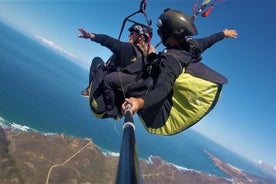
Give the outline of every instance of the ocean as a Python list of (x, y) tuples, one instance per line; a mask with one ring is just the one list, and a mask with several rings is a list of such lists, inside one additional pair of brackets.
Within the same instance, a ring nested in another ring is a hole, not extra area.
[[(100, 148), (103, 152), (114, 153), (119, 153), (122, 136), (122, 130), (123, 120), (117, 121), (110, 119), (101, 120), (94, 117), (90, 110), (88, 103), (88, 99), (81, 96), (79, 92), (87, 86), (88, 78), (88, 69), (83, 68), (71, 60), (57, 53), (33, 39), (0, 22), (0, 78), (1, 82), (0, 87), (0, 125), (6, 127), (28, 131), (36, 131), (48, 134), (64, 134), (68, 136), (72, 136), (86, 138), (91, 138)], [(147, 133), (135, 115), (135, 131), (139, 157), (147, 160), (150, 155), (159, 156), (164, 160), (180, 167), (223, 177), (230, 178), (214, 165), (204, 150), (206, 150), (222, 160), (248, 172), (253, 174), (262, 175), (263, 173), (259, 167), (195, 131), (190, 129), (173, 136), (160, 136)]]

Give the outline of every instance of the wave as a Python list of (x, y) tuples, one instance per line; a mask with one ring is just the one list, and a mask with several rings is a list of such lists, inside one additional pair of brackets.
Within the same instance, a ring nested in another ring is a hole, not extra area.
[(1, 126), (6, 129), (10, 129), (23, 131), (27, 132), (28, 131), (35, 131), (35, 130), (25, 125), (21, 125), (15, 122), (11, 122), (7, 120), (0, 116), (0, 126)]
[(117, 152), (105, 151), (104, 151), (100, 149), (102, 153), (106, 156), (113, 157), (119, 157), (120, 155), (121, 154)]
[(19, 123), (12, 121), (7, 120), (0, 116), (0, 126), (5, 129), (9, 129), (17, 131), (34, 132), (38, 132), (42, 134), (47, 136), (48, 135), (55, 135), (56, 133), (47, 132), (47, 133), (39, 131), (26, 125), (23, 125)]
[(147, 164), (157, 164), (155, 163), (163, 161), (166, 162), (168, 164), (170, 164), (177, 168), (180, 171), (191, 171), (199, 173), (200, 173), (202, 172), (192, 169), (191, 169), (181, 166), (178, 165), (167, 161), (162, 159), (161, 157), (157, 156), (150, 155), (145, 161)]
[[(119, 157), (120, 155), (120, 153), (116, 152), (108, 151), (108, 150), (101, 147), (97, 145), (101, 151), (105, 156), (114, 157)], [(143, 160), (148, 164), (154, 164), (156, 159), (156, 158), (161, 161), (162, 160), (159, 156), (155, 156), (151, 155), (149, 157), (145, 159), (146, 158), (139, 158)], [(163, 161), (174, 166), (179, 170), (187, 171), (191, 171), (199, 173), (200, 173), (202, 172), (193, 169), (189, 169), (185, 167), (177, 165), (173, 163), (168, 162), (164, 160)]]
[(17, 130), (25, 131), (26, 132), (30, 130), (30, 127), (23, 125), (15, 124), (17, 123), (13, 122), (11, 123), (11, 127)]
[[(190, 169), (182, 166), (177, 165), (173, 163), (171, 163), (161, 159), (159, 156), (156, 156), (150, 155), (147, 159), (139, 158), (145, 161), (148, 165), (153, 164), (157, 161), (155, 161), (156, 158), (161, 161), (161, 160), (167, 163), (172, 165), (178, 169), (180, 171), (190, 171), (198, 173), (201, 173), (201, 171), (198, 171), (194, 169)], [(100, 147), (99, 148), (101, 151), (105, 156), (114, 157), (119, 157), (120, 155), (120, 153), (116, 152), (112, 152), (107, 150)], [(214, 174), (213, 176), (215, 176)]]
[[(151, 155), (147, 158), (138, 158), (144, 161), (148, 164), (151, 165), (149, 164), (154, 164), (156, 161), (156, 159), (161, 161), (161, 160), (167, 163), (172, 165), (178, 169), (179, 171), (183, 170), (181, 171), (190, 171), (198, 173), (200, 173), (202, 172), (194, 169), (190, 169), (182, 166), (176, 165), (178, 164), (171, 163), (165, 160), (164, 160), (158, 156), (155, 156)], [(98, 147), (105, 156), (112, 157), (119, 157), (120, 155), (121, 154), (117, 152), (113, 152), (101, 147), (98, 145), (97, 145)]]
[(13, 128), (9, 125), (11, 124), (6, 120), (0, 116), (0, 126), (4, 128), (4, 129), (8, 129)]

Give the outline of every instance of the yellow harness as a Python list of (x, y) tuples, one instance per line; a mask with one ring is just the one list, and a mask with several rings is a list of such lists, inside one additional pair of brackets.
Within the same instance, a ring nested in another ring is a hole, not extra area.
[(178, 133), (190, 127), (196, 123), (208, 113), (214, 106), (217, 102), (220, 95), (221, 91), (220, 85), (194, 76), (190, 74), (185, 72), (185, 67), (182, 72), (178, 77), (175, 82), (173, 86), (172, 107), (169, 115), (167, 120), (163, 126), (157, 129), (151, 128), (146, 126), (142, 118), (139, 116), (144, 125), (148, 132), (155, 134), (166, 135), (170, 135)]

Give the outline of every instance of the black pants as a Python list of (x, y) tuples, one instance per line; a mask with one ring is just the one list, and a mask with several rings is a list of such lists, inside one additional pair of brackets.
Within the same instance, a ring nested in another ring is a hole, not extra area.
[(124, 101), (124, 89), (126, 85), (130, 83), (135, 81), (136, 75), (129, 74), (120, 72), (114, 72), (114, 70), (106, 68), (102, 59), (98, 57), (95, 57), (92, 62), (90, 68), (89, 83), (91, 86), (91, 90), (89, 98), (90, 100), (90, 106), (92, 110), (95, 114), (101, 114), (106, 113), (102, 118), (106, 118), (115, 117), (121, 116), (121, 106)]
[(96, 72), (97, 68), (98, 68), (103, 65), (104, 65), (104, 60), (103, 62), (102, 58), (98, 57), (97, 57), (93, 58), (93, 59), (90, 66), (89, 79), (89, 86), (91, 82), (92, 82)]
[[(112, 110), (115, 104), (115, 98), (117, 98), (115, 95), (115, 91), (122, 91), (123, 96), (125, 93), (124, 91), (127, 84), (134, 82), (137, 76), (133, 74), (129, 74), (120, 72), (113, 72), (105, 76), (104, 81), (104, 97), (106, 105), (107, 110)], [(123, 102), (122, 100), (121, 105)]]

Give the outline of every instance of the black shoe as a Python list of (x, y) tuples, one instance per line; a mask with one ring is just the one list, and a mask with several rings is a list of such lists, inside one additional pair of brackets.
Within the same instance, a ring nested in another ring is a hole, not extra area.
[(89, 89), (87, 87), (86, 89), (81, 91), (81, 95), (84, 97), (89, 97)]

